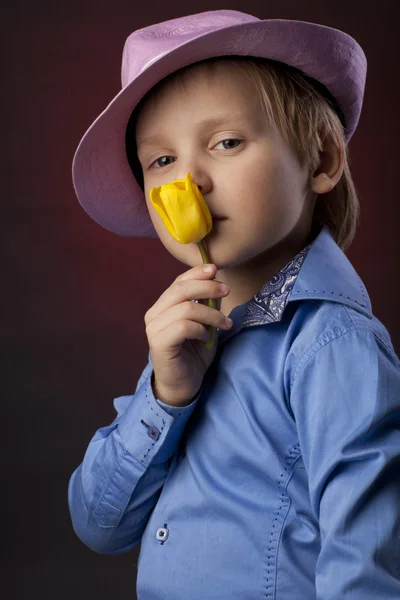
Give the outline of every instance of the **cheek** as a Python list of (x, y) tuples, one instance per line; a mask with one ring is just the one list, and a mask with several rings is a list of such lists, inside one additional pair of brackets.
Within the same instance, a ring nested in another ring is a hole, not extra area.
[[(272, 159), (270, 160), (265, 160), (253, 166), (252, 171), (248, 170), (248, 182), (246, 198), (244, 199), (242, 208), (254, 218), (259, 218), (260, 209), (274, 209), (275, 205), (279, 205), (285, 185), (281, 173), (281, 166), (278, 161)], [(250, 203), (249, 199), (250, 195), (252, 199)]]
[(266, 190), (275, 188), (281, 178), (282, 170), (282, 159), (269, 146), (263, 146), (249, 156), (244, 165), (244, 171), (249, 189), (258, 190), (262, 192)]
[(279, 205), (295, 201), (295, 196), (299, 193), (298, 187), (300, 183), (299, 168), (290, 157), (284, 155), (264, 161), (264, 165), (257, 170), (253, 178), (255, 189), (258, 189), (266, 201), (279, 208)]

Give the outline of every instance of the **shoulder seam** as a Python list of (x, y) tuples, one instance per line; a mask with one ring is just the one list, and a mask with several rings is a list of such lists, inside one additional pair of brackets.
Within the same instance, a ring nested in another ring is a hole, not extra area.
[(364, 331), (372, 336), (374, 340), (380, 342), (395, 361), (400, 364), (399, 359), (393, 349), (387, 346), (387, 344), (370, 328), (354, 325), (354, 321), (351, 319), (353, 327), (344, 331), (343, 331), (336, 327), (332, 330), (326, 331), (319, 336), (319, 341), (314, 342), (305, 352), (298, 362), (290, 381), (291, 390), (295, 379), (305, 366), (317, 353), (320, 350), (330, 343), (337, 339), (354, 331), (359, 332)]
[(380, 336), (379, 337), (378, 332), (377, 332), (373, 330), (369, 327), (360, 326), (356, 325), (356, 324), (350, 311), (349, 311), (347, 306), (344, 306), (345, 309), (350, 319), (354, 326), (354, 329), (360, 330), (364, 330), (370, 332), (374, 337), (376, 339), (381, 343), (392, 357), (398, 359), (398, 358), (394, 350), (394, 349), (387, 345), (386, 341)]
[(338, 338), (349, 333), (349, 332), (354, 331), (355, 327), (353, 327), (344, 331), (335, 328), (335, 331), (331, 330), (326, 331), (322, 333), (319, 337), (326, 336), (323, 340), (314, 342), (305, 352), (298, 362), (293, 374), (291, 378), (291, 387), (293, 386), (294, 380), (298, 373), (303, 369), (306, 364), (318, 351), (324, 347), (329, 343)]

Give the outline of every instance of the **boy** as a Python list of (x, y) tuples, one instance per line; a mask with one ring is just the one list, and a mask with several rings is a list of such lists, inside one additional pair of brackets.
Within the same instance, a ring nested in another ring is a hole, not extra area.
[[(96, 552), (118, 553), (140, 545), (137, 586), (139, 600), (225, 598), (282, 600), (400, 598), (399, 533), (400, 513), (399, 454), (400, 365), (385, 327), (373, 316), (367, 290), (343, 252), (354, 235), (358, 203), (344, 150), (359, 120), (367, 66), (360, 46), (346, 34), (318, 25), (291, 21), (263, 20), (235, 11), (211, 11), (147, 27), (129, 36), (123, 54), (123, 89), (83, 138), (74, 160), (74, 184), (80, 202), (97, 222), (122, 235), (157, 235), (171, 254), (192, 268), (180, 275), (145, 315), (149, 360), (133, 394), (115, 399), (117, 416), (112, 424), (97, 431), (69, 484), (69, 504), (75, 532)], [(211, 273), (204, 274), (196, 245), (180, 245), (170, 237), (149, 200), (149, 189), (183, 177), (189, 171), (213, 214), (214, 226), (206, 241), (213, 261)], [(203, 351), (207, 324), (220, 328), (212, 353)], [(204, 298), (219, 298), (221, 311), (204, 305)], [(219, 289), (219, 282), (228, 283), (228, 292)], [(233, 325), (223, 324), (229, 313)]]

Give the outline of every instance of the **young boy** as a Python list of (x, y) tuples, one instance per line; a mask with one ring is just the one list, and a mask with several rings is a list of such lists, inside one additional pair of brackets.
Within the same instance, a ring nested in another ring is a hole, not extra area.
[[(69, 504), (74, 531), (94, 552), (123, 553), (140, 544), (137, 585), (138, 600), (273, 599), (279, 600), (398, 599), (400, 595), (400, 363), (384, 325), (373, 315), (367, 290), (343, 252), (354, 237), (359, 205), (348, 165), (347, 146), (360, 117), (367, 65), (361, 46), (343, 32), (315, 24), (284, 20), (261, 20), (238, 11), (218, 10), (176, 19), (135, 31), (125, 43), (122, 70), (122, 90), (83, 137), (74, 159), (74, 186), (81, 204), (98, 223), (121, 235), (158, 236), (170, 254), (191, 268), (178, 277), (144, 316), (150, 352), (134, 394), (115, 398), (116, 419), (96, 432), (69, 483)], [(181, 178), (190, 172), (213, 216), (213, 228), (206, 240), (212, 263), (212, 272), (204, 273), (197, 244), (179, 244), (169, 234), (149, 199), (150, 189)], [(203, 350), (209, 324), (219, 329), (212, 352)], [(218, 298), (220, 311), (207, 307), (206, 298)], [(219, 290), (220, 282), (228, 283), (228, 291)], [(228, 313), (234, 324), (223, 324)]]

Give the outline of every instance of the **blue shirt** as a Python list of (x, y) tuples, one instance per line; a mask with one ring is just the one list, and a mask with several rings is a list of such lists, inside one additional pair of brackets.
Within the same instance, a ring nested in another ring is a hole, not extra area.
[(134, 394), (115, 398), (116, 420), (95, 433), (80, 464), (70, 478), (68, 499), (73, 528), (82, 541), (98, 553), (123, 553), (140, 544), (137, 580), (138, 600), (392, 600), (400, 598), (400, 364), (385, 326), (371, 313), (371, 303), (365, 286), (325, 226), (316, 238), (252, 298), (229, 313), (235, 323), (229, 331), (218, 330), (218, 350), (197, 395), (186, 408), (171, 407), (154, 397), (151, 385), (152, 365), (150, 352)]

